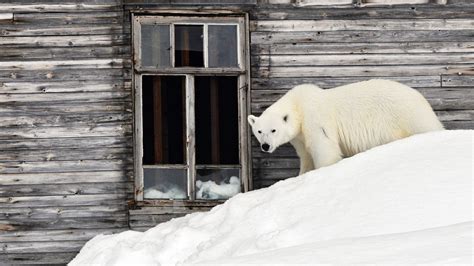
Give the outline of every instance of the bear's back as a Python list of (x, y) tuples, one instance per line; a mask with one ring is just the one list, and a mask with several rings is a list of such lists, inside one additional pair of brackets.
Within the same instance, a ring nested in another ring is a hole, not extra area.
[(418, 133), (444, 129), (426, 100), (419, 92), (409, 87), (397, 82), (386, 80), (370, 80), (325, 90), (315, 106), (311, 106), (309, 112), (314, 114), (321, 111), (322, 115), (310, 116), (306, 119), (316, 119), (325, 126), (333, 129), (334, 138), (338, 140), (342, 151), (345, 156), (350, 156), (377, 146)]

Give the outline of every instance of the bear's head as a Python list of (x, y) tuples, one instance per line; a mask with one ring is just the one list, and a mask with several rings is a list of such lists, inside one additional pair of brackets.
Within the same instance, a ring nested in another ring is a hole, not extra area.
[(262, 151), (272, 153), (277, 147), (290, 141), (298, 134), (297, 129), (295, 118), (288, 113), (272, 112), (265, 112), (259, 117), (252, 115), (248, 115), (248, 121), (252, 128), (253, 133), (258, 140), (261, 146)]

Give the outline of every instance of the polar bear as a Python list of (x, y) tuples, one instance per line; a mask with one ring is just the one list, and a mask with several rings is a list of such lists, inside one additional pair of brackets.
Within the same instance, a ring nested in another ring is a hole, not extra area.
[(293, 145), (300, 159), (300, 175), (308, 171), (333, 164), (344, 158), (367, 150), (373, 147), (415, 134), (431, 131), (443, 130), (443, 126), (424, 97), (417, 91), (398, 82), (379, 79), (373, 79), (325, 90), (310, 84), (299, 85), (290, 90), (281, 98), (265, 110), (260, 117), (248, 115), (248, 121), (252, 128), (253, 133), (261, 144), (262, 151), (271, 153), (280, 145), (289, 142)]

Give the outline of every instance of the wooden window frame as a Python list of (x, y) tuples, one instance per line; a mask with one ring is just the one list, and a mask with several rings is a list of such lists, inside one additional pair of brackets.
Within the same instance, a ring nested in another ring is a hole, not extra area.
[[(239, 165), (203, 166), (208, 168), (224, 169), (230, 167), (239, 167), (242, 192), (252, 190), (252, 183), (250, 167), (250, 137), (246, 118), (249, 112), (250, 77), (249, 72), (250, 67), (249, 42), (249, 22), (247, 13), (229, 14), (220, 14), (220, 10), (215, 13), (211, 11), (205, 13), (188, 11), (182, 14), (165, 15), (158, 13), (150, 14), (131, 13), (134, 62), (133, 66), (134, 100), (134, 166), (135, 188), (134, 192), (136, 202), (146, 205), (161, 205), (173, 202), (189, 203), (210, 202), (222, 202), (222, 200), (196, 200), (195, 196), (196, 172), (195, 143), (194, 84), (194, 76), (237, 76), (238, 90), (239, 151)], [(163, 199), (144, 199), (143, 151), (143, 127), (142, 104), (142, 79), (143, 75), (162, 76), (184, 76), (186, 85), (186, 144), (186, 166), (165, 164), (153, 166), (153, 168), (174, 169), (187, 169), (188, 185), (188, 200), (176, 199), (169, 200)], [(170, 25), (170, 60), (171, 67), (142, 67), (140, 58), (141, 52), (141, 24), (161, 24)], [(238, 67), (232, 67), (208, 68), (208, 25), (237, 25), (237, 33), (238, 51), (237, 55)], [(174, 57), (174, 27), (176, 25), (203, 25), (204, 43), (204, 67), (175, 67)], [(204, 168), (199, 165), (199, 169)]]

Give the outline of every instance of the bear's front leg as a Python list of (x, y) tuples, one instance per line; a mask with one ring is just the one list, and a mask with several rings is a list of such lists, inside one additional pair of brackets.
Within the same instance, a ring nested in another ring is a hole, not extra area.
[(300, 160), (300, 166), (299, 175), (301, 175), (312, 170), (314, 170), (313, 160), (311, 156), (307, 151), (305, 146), (303, 142), (297, 139), (295, 139), (290, 142), (293, 146), (295, 149)]
[(324, 133), (317, 134), (311, 142), (309, 149), (312, 157), (315, 168), (316, 169), (336, 163), (342, 159), (342, 153), (340, 148), (338, 144), (328, 138), (324, 131), (321, 131)]

